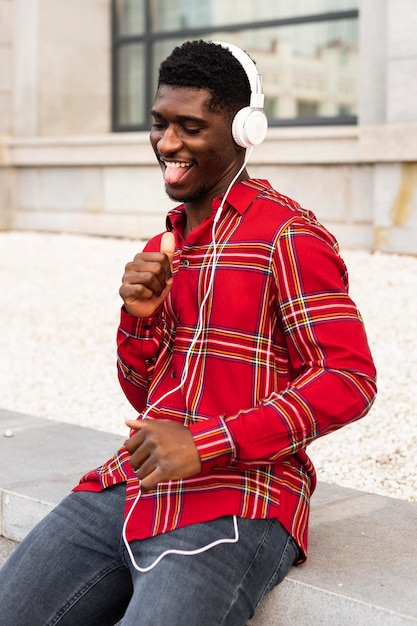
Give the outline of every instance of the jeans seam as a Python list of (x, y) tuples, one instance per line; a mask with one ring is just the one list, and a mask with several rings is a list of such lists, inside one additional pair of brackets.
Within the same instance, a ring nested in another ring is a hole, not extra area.
[(294, 547), (294, 542), (290, 534), (287, 538), (283, 551), (282, 551), (280, 560), (268, 584), (259, 600), (257, 604), (259, 604), (270, 590), (274, 588), (277, 584), (283, 580), (281, 573), (283, 566), (289, 551), (290, 547)]
[[(222, 624), (224, 624), (230, 613), (233, 606), (236, 604), (239, 594), (242, 593), (246, 596), (251, 607), (251, 613), (250, 617), (253, 617), (256, 607), (265, 595), (266, 591), (262, 595), (258, 602), (254, 605), (252, 599), (244, 588), (245, 582), (251, 579), (254, 564), (256, 563), (262, 551), (264, 550), (267, 539), (270, 537), (274, 520), (269, 520), (269, 522), (263, 533), (262, 538), (258, 543), (258, 547), (255, 554), (248, 565), (240, 584), (236, 589), (235, 593), (229, 606), (229, 608), (223, 619)], [(281, 565), (282, 560), (281, 558), (280, 563)]]

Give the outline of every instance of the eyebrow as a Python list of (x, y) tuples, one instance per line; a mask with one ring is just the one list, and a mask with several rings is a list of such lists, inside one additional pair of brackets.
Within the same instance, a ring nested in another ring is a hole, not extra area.
[[(203, 125), (206, 123), (203, 119), (196, 116), (190, 115), (181, 115), (177, 116), (178, 121), (184, 122), (188, 121), (189, 122), (195, 122), (199, 124)], [(154, 109), (152, 109), (150, 113), (152, 117), (156, 117), (164, 119), (164, 117), (161, 113)]]

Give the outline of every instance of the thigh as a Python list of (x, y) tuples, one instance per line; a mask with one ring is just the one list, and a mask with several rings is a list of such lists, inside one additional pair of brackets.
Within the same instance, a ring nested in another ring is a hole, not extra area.
[(98, 493), (78, 492), (72, 493), (66, 498), (34, 528), (11, 556), (0, 573), (0, 591), (1, 621), (4, 626), (42, 626), (55, 624), (77, 626), (114, 624), (123, 613), (132, 592), (130, 573), (125, 566), (121, 552), (121, 541), (125, 488), (121, 485)]
[[(197, 626), (244, 626), (253, 615), (256, 606), (268, 590), (283, 579), (297, 556), (298, 550), (294, 541), (276, 520), (250, 520), (238, 519), (239, 539), (237, 543), (221, 544), (200, 554), (189, 556), (170, 554), (163, 558), (149, 573), (139, 573), (131, 566), (134, 591), (123, 621), (123, 626), (154, 626), (158, 624)], [(131, 543), (137, 563), (142, 567), (150, 566), (164, 550), (193, 550), (222, 538), (234, 536), (233, 517), (225, 517), (214, 521), (186, 527), (148, 540)]]

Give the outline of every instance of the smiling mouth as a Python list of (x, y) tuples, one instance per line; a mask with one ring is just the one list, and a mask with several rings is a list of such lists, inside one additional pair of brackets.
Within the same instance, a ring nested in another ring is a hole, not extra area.
[(161, 163), (165, 166), (163, 169), (164, 181), (169, 184), (177, 184), (183, 177), (192, 166), (192, 164), (187, 162), (177, 161), (167, 161), (161, 158)]

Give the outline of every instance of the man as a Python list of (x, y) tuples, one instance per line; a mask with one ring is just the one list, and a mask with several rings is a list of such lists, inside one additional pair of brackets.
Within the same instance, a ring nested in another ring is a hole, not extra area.
[(167, 233), (154, 237), (126, 268), (120, 292), (124, 304), (118, 334), (118, 370), (122, 388), (140, 417), (128, 423), (132, 435), (112, 459), (85, 475), (76, 490), (36, 527), (16, 551), (0, 576), (2, 624), (8, 626), (113, 624), (123, 616), (123, 625), (245, 625), (265, 593), (284, 578), (293, 563), (306, 559), (309, 503), (317, 479), (305, 448), (311, 441), (365, 415), (375, 396), (375, 371), (360, 316), (347, 293), (347, 276), (334, 239), (309, 212), (273, 189), (267, 181), (250, 179), (246, 169), (246, 144), (231, 133), (236, 113), (250, 104), (251, 86), (249, 74), (227, 46), (199, 41), (182, 44), (161, 66), (152, 116), (151, 143), (162, 171), (168, 196), (181, 204), (167, 215)]

